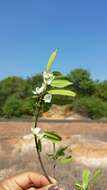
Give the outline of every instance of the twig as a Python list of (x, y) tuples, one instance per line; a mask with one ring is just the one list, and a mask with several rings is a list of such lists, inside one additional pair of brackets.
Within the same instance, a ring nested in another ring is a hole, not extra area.
[[(53, 177), (56, 178), (56, 160), (54, 158), (53, 165)], [(53, 150), (54, 156), (56, 151), (55, 143), (53, 143)]]
[[(35, 134), (35, 141), (36, 149), (38, 157), (38, 159), (40, 163), (40, 164), (45, 176), (49, 182), (49, 183), (53, 183), (52, 182), (47, 173), (47, 171), (46, 171), (41, 157), (39, 149), (38, 148), (38, 144), (37, 137)], [(34, 127), (35, 129), (37, 127), (37, 123), (40, 111), (41, 105), (41, 98), (39, 102), (38, 100), (38, 108), (37, 112), (35, 116), (35, 122)]]

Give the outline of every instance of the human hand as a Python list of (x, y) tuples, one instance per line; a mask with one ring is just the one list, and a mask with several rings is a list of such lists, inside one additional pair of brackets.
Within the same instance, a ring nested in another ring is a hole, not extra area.
[(56, 181), (53, 179), (52, 178), (53, 184), (49, 185), (49, 183), (47, 179), (42, 175), (37, 173), (31, 172), (27, 172), (22, 174), (21, 174), (7, 179), (1, 182), (0, 185), (0, 190), (37, 190), (35, 189), (42, 190), (59, 190), (57, 186), (55, 186)]

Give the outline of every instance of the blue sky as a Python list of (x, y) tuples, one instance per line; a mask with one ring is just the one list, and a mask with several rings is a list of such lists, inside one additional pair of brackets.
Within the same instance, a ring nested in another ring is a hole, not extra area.
[(69, 71), (80, 67), (88, 69), (92, 74), (92, 78), (102, 80), (107, 79), (107, 0), (4, 0), (0, 2), (0, 79), (4, 78), (11, 75), (16, 75), (24, 77), (30, 76), (43, 70), (47, 62), (48, 58), (50, 54), (55, 48), (59, 48), (58, 56), (56, 61), (53, 67), (54, 70), (59, 70), (65, 73), (69, 73)]

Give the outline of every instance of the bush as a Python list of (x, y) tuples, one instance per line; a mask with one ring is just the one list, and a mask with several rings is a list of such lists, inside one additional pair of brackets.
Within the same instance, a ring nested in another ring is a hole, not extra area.
[[(57, 96), (53, 96), (52, 100), (52, 104), (61, 105), (69, 104), (71, 105), (73, 101), (73, 106), (75, 110), (93, 119), (104, 117), (107, 117), (107, 80), (105, 81), (96, 81), (91, 79), (91, 75), (90, 74), (87, 70), (79, 68), (74, 70), (67, 75), (66, 78), (70, 80), (73, 84), (67, 87), (66, 88), (66, 89), (75, 91), (77, 95), (76, 98)], [(33, 89), (34, 91), (37, 86), (41, 86), (42, 81), (43, 83), (43, 78), (41, 74), (37, 74), (35, 75), (24, 79), (16, 76), (8, 77), (0, 81), (0, 117), (6, 116), (7, 117), (17, 116), (18, 117), (24, 115), (28, 115), (32, 116), (33, 112), (33, 107), (35, 107), (35, 101), (37, 100), (32, 100), (32, 91)], [(41, 112), (48, 111), (49, 107), (50, 109), (51, 104), (43, 104), (43, 105)], [(62, 77), (63, 79), (63, 75), (59, 72), (55, 70), (54, 75), (57, 77)]]
[(23, 115), (31, 115), (32, 117), (33, 113), (33, 103), (32, 99), (28, 98), (24, 100), (23, 101), (22, 108), (21, 108)]
[(21, 116), (22, 112), (21, 111), (22, 101), (15, 96), (10, 96), (6, 101), (4, 106), (3, 109), (3, 115), (8, 118), (10, 118), (14, 116), (17, 117)]
[(87, 96), (95, 94), (95, 92), (96, 82), (92, 80), (90, 76), (91, 76), (89, 72), (87, 70), (80, 68), (78, 69), (76, 69), (72, 71), (68, 74), (68, 78), (72, 83), (73, 81), (73, 85), (72, 86), (74, 90), (78, 95)]
[(96, 88), (96, 96), (97, 96), (102, 99), (102, 100), (107, 101), (107, 80), (99, 83), (97, 83)]
[(98, 119), (103, 117), (107, 117), (107, 103), (104, 102), (100, 99), (96, 97), (92, 96), (90, 97), (81, 97), (75, 100), (73, 104), (73, 106), (74, 110), (86, 116), (87, 116), (92, 119)]

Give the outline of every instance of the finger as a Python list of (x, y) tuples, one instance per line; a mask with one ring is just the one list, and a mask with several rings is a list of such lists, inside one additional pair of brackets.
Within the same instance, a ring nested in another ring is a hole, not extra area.
[(37, 188), (33, 187), (30, 188), (26, 190), (37, 190)]
[[(32, 185), (39, 188), (45, 186), (49, 184), (48, 180), (42, 175), (37, 173), (31, 172), (28, 172), (21, 174), (12, 178), (12, 180), (13, 180), (15, 181), (18, 186), (19, 184), (19, 187), (23, 188), (21, 189), (25, 189), (31, 187), (32, 187)], [(54, 180), (53, 180), (54, 182), (56, 181)]]
[(62, 189), (55, 185), (48, 185), (41, 188), (38, 188), (38, 189), (34, 187), (29, 188), (28, 190), (62, 190)]
[(38, 189), (39, 190), (63, 190), (56, 185), (50, 184), (52, 185), (48, 185)]

